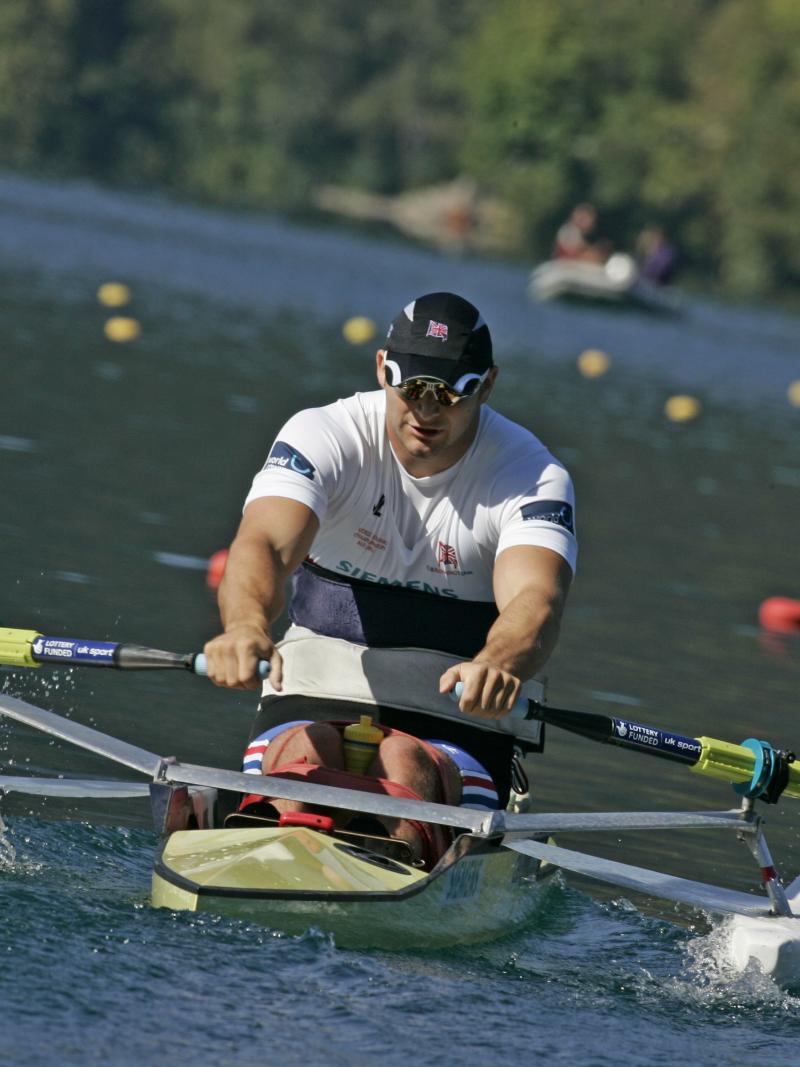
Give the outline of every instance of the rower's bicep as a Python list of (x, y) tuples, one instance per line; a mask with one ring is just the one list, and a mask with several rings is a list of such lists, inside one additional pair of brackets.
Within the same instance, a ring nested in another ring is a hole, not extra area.
[(493, 590), (497, 608), (501, 612), (519, 595), (526, 591), (551, 604), (560, 612), (565, 602), (572, 578), (572, 570), (565, 558), (553, 550), (539, 546), (524, 545), (511, 547), (500, 553), (495, 562), (493, 578)]
[(288, 572), (294, 571), (307, 556), (319, 527), (319, 519), (310, 507), (293, 499), (269, 496), (257, 498), (249, 503), (245, 508), (236, 539), (242, 543), (256, 543), (279, 558)]

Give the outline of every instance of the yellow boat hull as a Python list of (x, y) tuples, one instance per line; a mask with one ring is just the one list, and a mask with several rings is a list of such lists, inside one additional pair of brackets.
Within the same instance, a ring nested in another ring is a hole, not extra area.
[(155, 907), (215, 913), (254, 922), (293, 936), (314, 929), (333, 935), (338, 945), (347, 948), (436, 948), (494, 940), (529, 920), (542, 906), (544, 875), (552, 870), (529, 858), (502, 848), (497, 841), (463, 834), (430, 874), (306, 827), (251, 827), (178, 831), (167, 837), (154, 866), (151, 901)]

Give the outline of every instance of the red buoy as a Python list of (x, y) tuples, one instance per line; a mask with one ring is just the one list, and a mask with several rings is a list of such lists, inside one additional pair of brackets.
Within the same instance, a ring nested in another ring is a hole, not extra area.
[(770, 597), (763, 601), (759, 608), (759, 624), (766, 630), (779, 633), (800, 633), (800, 599), (795, 599), (784, 597)]
[(228, 549), (222, 549), (214, 553), (209, 560), (206, 579), (206, 583), (209, 589), (213, 591), (217, 590), (223, 577), (228, 555)]

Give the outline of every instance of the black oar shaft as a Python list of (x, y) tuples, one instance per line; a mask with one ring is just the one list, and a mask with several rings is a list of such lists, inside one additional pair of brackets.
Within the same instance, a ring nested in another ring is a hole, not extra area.
[(528, 717), (596, 741), (613, 744), (623, 748), (646, 752), (659, 757), (693, 766), (702, 755), (702, 745), (698, 739), (654, 728), (626, 719), (621, 719), (594, 713), (587, 713), (555, 708), (530, 701)]

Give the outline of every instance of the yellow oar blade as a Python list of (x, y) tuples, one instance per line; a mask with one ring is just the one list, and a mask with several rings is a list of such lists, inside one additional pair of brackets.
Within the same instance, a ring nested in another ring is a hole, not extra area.
[(33, 641), (42, 635), (35, 631), (18, 629), (0, 628), (0, 664), (25, 667), (37, 667), (41, 665), (32, 658), (31, 648)]
[[(701, 755), (690, 770), (731, 783), (744, 783), (752, 780), (756, 767), (756, 756), (752, 750), (742, 745), (738, 745), (707, 737), (697, 738), (702, 747)], [(787, 784), (782, 794), (800, 799), (800, 765), (793, 764), (789, 767)]]

